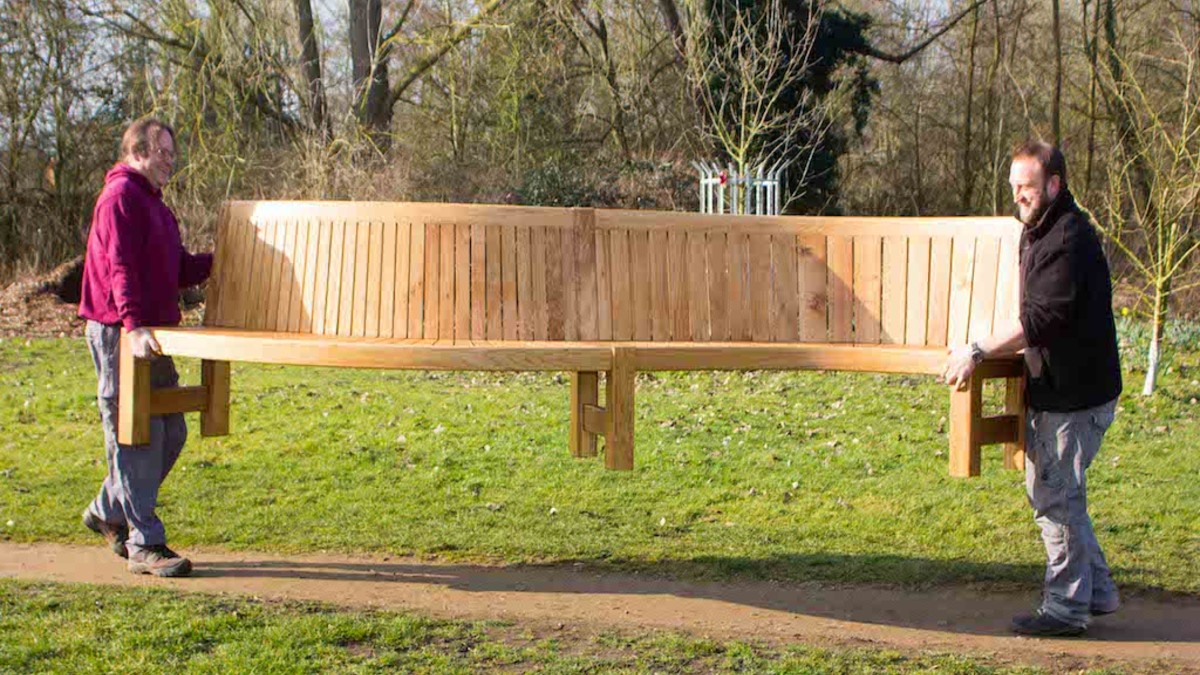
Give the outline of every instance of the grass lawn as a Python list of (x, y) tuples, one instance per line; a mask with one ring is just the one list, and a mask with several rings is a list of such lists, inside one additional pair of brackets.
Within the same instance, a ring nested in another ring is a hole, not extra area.
[(752, 643), (715, 641), (671, 633), (635, 637), (618, 633), (584, 634), (546, 630), (539, 634), (508, 623), (440, 621), (394, 612), (352, 612), (310, 603), (281, 604), (144, 589), (119, 589), (60, 584), (33, 584), (0, 579), (0, 672), (166, 672), (178, 670), (197, 673), (354, 672), (492, 672), (607, 673), (611, 672), (940, 673), (1030, 673), (1043, 671), (946, 654), (905, 655), (878, 649), (823, 649), (803, 646), (775, 647)]
[[(313, 369), (235, 364), (233, 435), (201, 440), (197, 428), (163, 493), (160, 509), (175, 548), (197, 545), (276, 552), (356, 551), (509, 562), (574, 561), (681, 576), (931, 584), (980, 581), (1039, 587), (1044, 553), (1024, 497), (1022, 474), (1001, 469), (999, 446), (984, 450), (983, 477), (966, 481), (947, 476), (947, 390), (929, 378), (837, 373), (715, 373), (642, 375), (638, 383), (636, 471), (608, 472), (599, 460), (572, 460), (566, 449), (568, 380), (551, 374), (433, 373)], [(1139, 375), (1126, 373), (1127, 393), (1101, 454), (1089, 473), (1091, 513), (1121, 586), (1200, 593), (1200, 402), (1200, 351), (1177, 354), (1155, 397), (1141, 398)], [(92, 366), (82, 340), (0, 341), (0, 539), (98, 543), (79, 523), (79, 513), (92, 497), (105, 472)], [(197, 362), (183, 362), (184, 381), (198, 381)]]

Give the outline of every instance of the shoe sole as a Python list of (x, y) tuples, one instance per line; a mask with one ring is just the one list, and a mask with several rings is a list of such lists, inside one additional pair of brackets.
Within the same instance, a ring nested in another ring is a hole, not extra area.
[(190, 561), (182, 558), (182, 562), (172, 566), (155, 568), (145, 563), (130, 563), (128, 566), (128, 571), (133, 574), (148, 574), (159, 577), (168, 578), (173, 578), (186, 576), (190, 575), (192, 568)]
[(1086, 629), (1078, 628), (1069, 628), (1050, 630), (1029, 630), (1015, 625), (1010, 628), (1016, 633), (1020, 635), (1035, 637), (1077, 637), (1083, 635)]
[(109, 546), (113, 553), (124, 559), (128, 559), (128, 553), (124, 544), (124, 540), (119, 538), (109, 541), (107, 537), (101, 529), (93, 523), (94, 516), (90, 517), (90, 512), (85, 511), (82, 518), (85, 527), (97, 534), (105, 538)]

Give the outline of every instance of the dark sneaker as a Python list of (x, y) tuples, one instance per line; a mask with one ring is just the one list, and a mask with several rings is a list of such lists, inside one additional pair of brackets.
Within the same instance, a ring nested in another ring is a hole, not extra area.
[(1022, 615), (1013, 618), (1011, 626), (1012, 630), (1018, 634), (1042, 637), (1064, 637), (1079, 636), (1085, 632), (1087, 626), (1079, 626), (1064, 622), (1038, 609), (1034, 614)]
[(113, 525), (103, 520), (90, 511), (90, 509), (86, 509), (83, 513), (82, 520), (84, 525), (89, 529), (103, 536), (114, 553), (123, 558), (128, 558), (125, 543), (128, 537), (128, 528), (124, 525)]
[(1117, 603), (1108, 607), (1104, 607), (1093, 605), (1090, 607), (1089, 611), (1092, 616), (1102, 616), (1115, 613), (1119, 608), (1121, 604)]
[(128, 571), (135, 574), (150, 574), (161, 577), (176, 577), (187, 576), (192, 570), (191, 562), (187, 559), (182, 557), (164, 545), (156, 545), (143, 548), (139, 548), (129, 556)]

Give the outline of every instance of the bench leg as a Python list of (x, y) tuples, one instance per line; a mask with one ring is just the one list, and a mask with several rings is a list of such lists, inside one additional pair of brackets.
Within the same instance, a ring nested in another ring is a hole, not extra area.
[(597, 435), (585, 427), (586, 406), (599, 406), (599, 374), (595, 372), (572, 372), (571, 387), (570, 436), (569, 443), (572, 457), (593, 457), (597, 455)]
[(964, 388), (951, 390), (949, 473), (955, 477), (974, 477), (980, 474), (982, 415), (982, 388), (983, 378), (976, 374), (971, 377)]
[(202, 386), (205, 390), (206, 404), (200, 415), (201, 437), (228, 435), (229, 431), (230, 393), (230, 382), (231, 376), (230, 363), (226, 361), (218, 361), (202, 360), (201, 367)]
[(1025, 458), (1025, 403), (1024, 399), (1025, 383), (1023, 378), (1006, 378), (1005, 414), (1015, 415), (1017, 419), (1017, 441), (1004, 444), (1004, 465), (1005, 469), (1024, 470)]
[(150, 443), (151, 381), (150, 360), (134, 358), (127, 336), (122, 330), (119, 355), (118, 442), (127, 445), (143, 445)]
[(605, 464), (607, 469), (632, 470), (634, 455), (634, 414), (635, 366), (632, 349), (614, 349), (612, 370), (606, 374), (606, 405)]

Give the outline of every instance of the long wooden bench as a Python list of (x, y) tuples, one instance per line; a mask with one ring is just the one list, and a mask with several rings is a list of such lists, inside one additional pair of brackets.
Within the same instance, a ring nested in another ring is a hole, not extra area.
[[(572, 373), (569, 447), (575, 456), (595, 456), (602, 436), (607, 468), (633, 468), (635, 375), (638, 371), (805, 369), (940, 374), (947, 346), (990, 334), (993, 326), (1016, 317), (1018, 223), (1010, 218), (887, 218), (734, 216), (638, 211), (412, 203), (230, 202), (222, 209), (203, 328), (155, 328), (163, 353), (202, 359), (201, 386), (151, 391), (148, 364), (122, 351), (119, 436), (123, 442), (146, 442), (151, 414), (200, 410), (202, 436), (229, 433), (230, 361), (365, 368), (504, 371), (564, 371)], [(1004, 442), (1006, 466), (1022, 465), (1022, 368), (1017, 358), (986, 360), (965, 390), (950, 392), (950, 474), (978, 475), (981, 445)], [(1006, 380), (1005, 414), (989, 417), (981, 414), (984, 379)]]

